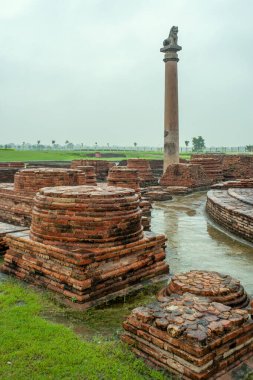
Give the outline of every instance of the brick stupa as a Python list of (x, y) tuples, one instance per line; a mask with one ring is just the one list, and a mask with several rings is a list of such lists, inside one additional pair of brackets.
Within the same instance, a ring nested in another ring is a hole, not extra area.
[(97, 186), (59, 187), (40, 189), (35, 198), (35, 204), (32, 214), (32, 222), (30, 232), (15, 233), (7, 235), (7, 242), (10, 247), (6, 254), (2, 270), (24, 280), (38, 285), (42, 285), (64, 295), (69, 300), (76, 301), (70, 304), (84, 309), (102, 303), (133, 290), (141, 288), (147, 279), (157, 280), (169, 273), (168, 265), (165, 261), (165, 236), (144, 232), (141, 223), (141, 211), (139, 207), (139, 197), (134, 190), (101, 185)]

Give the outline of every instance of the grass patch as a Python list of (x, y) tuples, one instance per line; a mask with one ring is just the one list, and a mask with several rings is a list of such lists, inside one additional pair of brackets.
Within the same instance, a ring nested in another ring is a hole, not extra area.
[[(70, 161), (76, 159), (99, 159), (94, 157), (88, 157), (87, 154), (96, 152), (88, 151), (56, 151), (52, 150), (44, 151), (39, 150), (35, 151), (21, 151), (17, 150), (1, 149), (0, 152), (0, 161), (4, 162), (13, 161), (27, 162), (28, 161)], [(117, 161), (125, 160), (131, 158), (155, 159), (163, 159), (163, 152), (159, 151), (110, 151), (110, 153), (122, 153), (121, 157), (100, 158), (102, 160)], [(180, 156), (187, 159), (190, 157), (189, 153), (180, 155)], [(103, 153), (103, 151), (100, 152)], [(108, 153), (108, 151), (105, 152)]]
[(21, 285), (15, 281), (7, 280), (0, 285), (0, 321), (1, 327), (0, 350), (0, 378), (5, 380), (12, 379), (60, 379), (115, 380), (151, 379), (164, 380), (169, 378), (166, 374), (153, 370), (145, 365), (143, 361), (135, 358), (125, 345), (121, 344), (119, 340), (111, 339), (112, 340), (95, 339), (91, 341), (84, 341), (71, 330), (64, 326), (51, 323), (43, 319), (40, 315), (45, 305), (50, 306), (50, 300)]
[(111, 301), (108, 305), (90, 309), (84, 312), (82, 312), (63, 306), (56, 301), (55, 294), (50, 292), (43, 292), (43, 299), (47, 299), (47, 303), (44, 301), (44, 306), (42, 314), (45, 318), (53, 321), (57, 321), (71, 326), (88, 339), (96, 335), (102, 336), (106, 338), (111, 337), (117, 337), (122, 331), (122, 323), (132, 310), (134, 308), (138, 306), (147, 304), (155, 301), (155, 295), (165, 284), (157, 284), (149, 285), (141, 291), (131, 295)]

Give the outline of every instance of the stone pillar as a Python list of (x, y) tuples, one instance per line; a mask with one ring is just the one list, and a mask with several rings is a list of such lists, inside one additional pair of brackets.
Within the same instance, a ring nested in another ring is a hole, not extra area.
[(164, 173), (170, 164), (179, 164), (179, 134), (178, 111), (178, 84), (177, 67), (178, 57), (177, 52), (182, 49), (177, 43), (177, 39), (178, 27), (173, 26), (167, 39), (163, 43), (163, 47), (159, 50), (164, 53), (165, 71), (165, 96), (164, 119), (164, 168), (163, 166)]

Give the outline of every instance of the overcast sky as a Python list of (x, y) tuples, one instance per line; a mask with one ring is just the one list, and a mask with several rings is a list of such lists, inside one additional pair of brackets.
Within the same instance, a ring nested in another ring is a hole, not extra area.
[(136, 142), (140, 145), (162, 146), (163, 140), (164, 62), (159, 50), (172, 25), (179, 25), (178, 43), (184, 48), (179, 53), (180, 60), (178, 64), (179, 88), (180, 143), (202, 134), (208, 146), (237, 146), (253, 143), (253, 0), (26, 0), (0, 0), (0, 114), (1, 134), (0, 143), (20, 143), (24, 141), (34, 143), (39, 139), (45, 144), (55, 140), (58, 144), (68, 140), (74, 143), (132, 145)]

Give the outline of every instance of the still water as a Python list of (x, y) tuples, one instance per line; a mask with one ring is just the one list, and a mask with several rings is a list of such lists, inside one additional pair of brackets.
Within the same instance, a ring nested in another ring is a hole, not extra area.
[(206, 192), (201, 192), (183, 196), (174, 197), (172, 201), (154, 203), (152, 214), (152, 231), (163, 233), (168, 237), (167, 246), (167, 260), (170, 265), (170, 271), (173, 273), (180, 271), (187, 271), (193, 269), (200, 269), (213, 270), (229, 274), (239, 279), (250, 294), (253, 294), (253, 246), (238, 240), (233, 236), (223, 232), (209, 220), (205, 212)]

